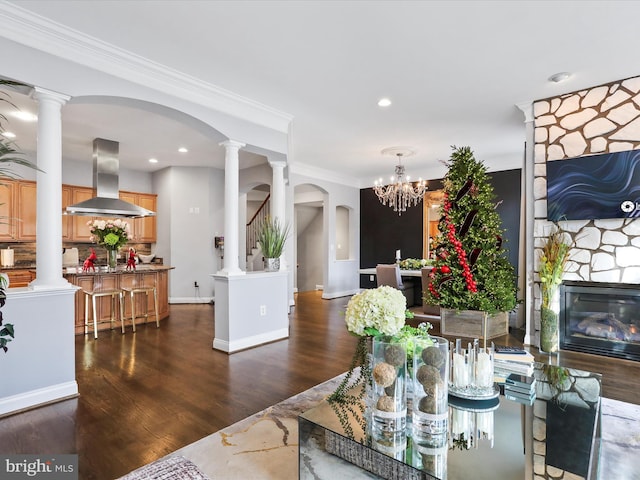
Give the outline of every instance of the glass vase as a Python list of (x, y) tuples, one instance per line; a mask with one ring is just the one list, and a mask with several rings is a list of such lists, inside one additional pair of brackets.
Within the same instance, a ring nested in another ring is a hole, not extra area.
[(453, 449), (467, 450), (476, 448), (480, 445), (480, 441), (486, 441), (492, 449), (494, 442), (494, 414), (493, 409), (498, 407), (491, 407), (483, 411), (480, 407), (472, 408), (470, 410), (468, 404), (459, 407), (452, 403), (450, 406), (450, 416), (451, 422), (450, 426), (449, 447)]
[(387, 439), (392, 439), (400, 433), (404, 432), (406, 427), (406, 355), (406, 341), (390, 336), (378, 336), (373, 338), (372, 365), (372, 386), (370, 399), (371, 405), (371, 427), (370, 431), (374, 440)]
[(439, 446), (446, 442), (446, 438), (448, 422), (448, 394), (449, 372), (449, 342), (443, 337), (431, 337), (432, 345), (424, 347), (416, 344), (414, 356), (413, 377), (413, 401), (412, 430), (415, 443), (421, 446)]
[(115, 272), (116, 270), (117, 264), (118, 250), (116, 249), (107, 248), (107, 263), (108, 271), (111, 272)]
[(491, 397), (495, 395), (494, 386), (494, 350), (493, 343), (491, 347), (480, 347), (478, 339), (475, 339), (473, 343), (468, 343), (467, 348), (463, 348), (461, 340), (457, 339), (452, 352), (452, 365), (450, 390), (452, 394), (465, 398), (473, 398), (480, 399), (484, 397)]
[(558, 285), (542, 283), (541, 288), (542, 298), (540, 314), (540, 335), (539, 348), (542, 353), (556, 353), (559, 348), (559, 314), (560, 310), (559, 293)]

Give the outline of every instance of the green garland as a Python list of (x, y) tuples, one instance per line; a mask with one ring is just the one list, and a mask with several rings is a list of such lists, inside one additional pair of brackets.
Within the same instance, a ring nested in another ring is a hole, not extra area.
[[(369, 362), (367, 343), (371, 337), (363, 336), (359, 338), (353, 358), (349, 369), (345, 377), (333, 394), (328, 397), (327, 401), (336, 414), (347, 437), (354, 439), (354, 432), (350, 420), (350, 416), (353, 417), (362, 429), (363, 433), (367, 431), (367, 425), (365, 412), (366, 408), (364, 400), (368, 387), (371, 383), (371, 366)], [(355, 373), (358, 366), (359, 370)]]

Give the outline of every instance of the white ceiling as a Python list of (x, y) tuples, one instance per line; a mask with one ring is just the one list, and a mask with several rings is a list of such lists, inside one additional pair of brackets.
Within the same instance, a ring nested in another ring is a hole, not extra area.
[[(440, 178), (445, 170), (440, 161), (449, 157), (451, 145), (469, 145), (491, 170), (518, 168), (522, 161), (525, 136), (523, 114), (515, 105), (640, 74), (640, 32), (634, 22), (640, 15), (640, 2), (616, 1), (251, 1), (103, 1), (22, 0), (13, 3), (71, 28), (294, 116), (292, 161), (355, 177), (368, 186), (378, 177), (391, 175), (395, 159), (380, 154), (383, 148), (400, 145), (412, 147), (418, 152), (404, 163), (412, 177)], [(197, 165), (210, 164), (216, 143), (178, 121), (125, 107), (69, 103), (63, 110), (65, 155), (76, 156), (73, 144), (83, 147), (89, 161), (91, 140), (96, 136), (120, 141), (121, 161), (127, 168), (143, 170), (162, 168), (174, 162)], [(570, 80), (556, 85), (546, 80), (550, 75), (563, 71), (572, 72)], [(384, 110), (375, 103), (385, 95), (394, 103)], [(190, 147), (188, 156), (175, 153), (179, 143)], [(162, 161), (154, 166), (145, 162), (152, 154)]]

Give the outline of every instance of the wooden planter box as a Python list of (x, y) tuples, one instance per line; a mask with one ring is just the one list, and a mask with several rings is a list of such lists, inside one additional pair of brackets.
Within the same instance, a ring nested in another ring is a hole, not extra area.
[(458, 311), (450, 309), (441, 308), (441, 321), (440, 325), (442, 334), (451, 336), (477, 338), (485, 340), (508, 334), (508, 312), (502, 312), (492, 315), (488, 315), (483, 311), (466, 310)]

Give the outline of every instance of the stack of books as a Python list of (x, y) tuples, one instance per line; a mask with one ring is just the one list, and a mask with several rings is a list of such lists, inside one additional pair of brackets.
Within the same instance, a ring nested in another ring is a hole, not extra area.
[(534, 377), (511, 373), (506, 379), (504, 387), (504, 397), (510, 400), (527, 405), (531, 405), (536, 398), (535, 387), (536, 381)]
[(512, 373), (527, 376), (531, 376), (533, 372), (534, 357), (530, 352), (518, 347), (496, 346), (494, 356), (494, 380), (496, 383), (503, 384), (508, 376)]

